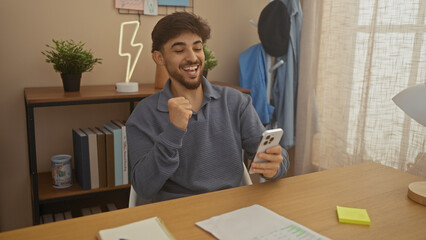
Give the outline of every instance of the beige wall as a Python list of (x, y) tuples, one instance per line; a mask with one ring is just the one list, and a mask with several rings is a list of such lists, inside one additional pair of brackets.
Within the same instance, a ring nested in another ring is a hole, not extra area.
[[(113, 7), (113, 0), (45, 0), (29, 1), (0, 1), (0, 133), (0, 231), (10, 230), (31, 225), (31, 201), (23, 88), (43, 86), (62, 86), (59, 74), (54, 72), (52, 66), (44, 61), (41, 51), (45, 49), (44, 45), (52, 39), (72, 39), (85, 42), (87, 47), (93, 49), (96, 57), (104, 58), (102, 65), (97, 65), (92, 72), (83, 74), (82, 85), (92, 85), (113, 84), (124, 79), (127, 59), (117, 55), (120, 24), (125, 21), (138, 20), (136, 15), (120, 15)], [(256, 29), (249, 23), (250, 19), (257, 20), (262, 9), (270, 1), (266, 0), (219, 0), (213, 1), (195, 0), (194, 12), (207, 20), (212, 28), (212, 37), (208, 43), (211, 49), (215, 52), (220, 65), (209, 73), (209, 80), (222, 81), (238, 84), (238, 55), (247, 48), (259, 42)], [(98, 104), (96, 105), (40, 108), (35, 111), (36, 125), (38, 165), (40, 171), (49, 171), (50, 166), (49, 157), (59, 153), (72, 153), (71, 129), (75, 127), (97, 126), (110, 119), (123, 119), (128, 117), (128, 104)], [(155, 69), (150, 53), (151, 43), (150, 34), (154, 25), (161, 17), (153, 16), (142, 16), (140, 29), (136, 39), (145, 45), (131, 81), (147, 83), (153, 82)]]

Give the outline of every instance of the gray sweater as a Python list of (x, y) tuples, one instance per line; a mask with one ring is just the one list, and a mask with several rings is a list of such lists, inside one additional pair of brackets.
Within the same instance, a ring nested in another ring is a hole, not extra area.
[[(130, 180), (138, 195), (155, 201), (159, 201), (235, 187), (239, 185), (243, 175), (242, 154), (242, 148), (250, 155), (254, 155), (264, 129), (252, 104), (250, 96), (232, 88), (213, 85), (203, 78), (204, 99), (200, 110), (191, 117), (186, 130), (181, 130), (169, 122), (168, 99), (173, 98), (169, 88), (169, 79), (163, 90), (139, 102), (126, 123), (130, 168)], [(280, 178), (286, 174), (289, 164), (287, 152), (283, 148), (283, 155), (284, 159), (277, 174), (273, 179)]]

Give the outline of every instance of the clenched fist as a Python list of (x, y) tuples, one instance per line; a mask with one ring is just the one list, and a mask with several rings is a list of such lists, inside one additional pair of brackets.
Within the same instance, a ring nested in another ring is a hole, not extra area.
[(176, 97), (168, 100), (169, 118), (170, 122), (176, 126), (178, 128), (183, 129), (181, 130), (186, 130), (188, 123), (188, 122), (192, 115), (192, 106), (189, 101), (183, 97)]

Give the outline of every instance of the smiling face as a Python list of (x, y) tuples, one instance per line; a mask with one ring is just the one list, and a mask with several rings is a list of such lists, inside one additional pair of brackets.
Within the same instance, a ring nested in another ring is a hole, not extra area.
[(161, 50), (153, 52), (154, 59), (157, 63), (165, 66), (172, 81), (180, 84), (188, 89), (197, 89), (201, 84), (205, 58), (203, 50), (202, 39), (196, 34), (190, 32), (186, 32), (172, 39), (165, 43)]

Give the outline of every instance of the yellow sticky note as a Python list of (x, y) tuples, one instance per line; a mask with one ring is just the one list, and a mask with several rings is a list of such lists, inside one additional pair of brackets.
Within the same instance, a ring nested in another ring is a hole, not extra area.
[(337, 206), (336, 205), (337, 211), (337, 215), (340, 223), (347, 223), (365, 225), (370, 225), (370, 219), (369, 217), (366, 209), (352, 208)]

